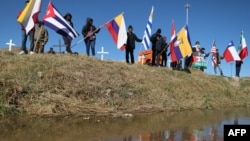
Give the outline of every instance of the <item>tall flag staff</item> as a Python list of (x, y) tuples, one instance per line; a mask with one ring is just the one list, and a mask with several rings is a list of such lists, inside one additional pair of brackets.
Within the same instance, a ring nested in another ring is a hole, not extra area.
[[(186, 8), (186, 26), (188, 26), (189, 10), (189, 9), (191, 6), (191, 5), (187, 3), (183, 6)], [(185, 57), (183, 60), (183, 68), (185, 68)]]

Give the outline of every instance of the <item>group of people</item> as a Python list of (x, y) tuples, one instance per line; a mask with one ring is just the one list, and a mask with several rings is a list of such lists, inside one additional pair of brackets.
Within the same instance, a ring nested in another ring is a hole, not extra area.
[[(150, 38), (150, 40), (152, 44), (152, 56), (151, 65), (154, 66), (167, 66), (167, 53), (169, 45), (168, 44), (166, 41), (167, 41), (167, 37), (161, 35), (161, 29), (158, 29)], [(129, 25), (127, 34), (126, 51), (125, 55), (126, 59), (126, 63), (130, 64), (134, 64), (134, 56), (135, 42), (142, 42), (142, 39), (139, 39), (133, 31), (133, 29), (132, 25)]]
[[(219, 70), (220, 75), (223, 76), (223, 73), (220, 65), (221, 63), (221, 61), (223, 58), (222, 54), (221, 56), (218, 49), (216, 49), (214, 53), (213, 51), (212, 58), (212, 64), (214, 68), (214, 73), (217, 74), (217, 70)], [(205, 49), (203, 46), (201, 49), (200, 44), (200, 42), (198, 41), (196, 41), (194, 46), (193, 49), (193, 54), (195, 53), (200, 57), (201, 57), (202, 60), (206, 60), (206, 58), (210, 55), (210, 51), (209, 53), (205, 53)], [(202, 67), (198, 68), (202, 71), (204, 71), (204, 66), (200, 66)]]
[[(21, 51), (19, 52), (20, 56), (21, 54), (25, 54), (44, 53), (44, 48), (47, 42), (48, 42), (49, 36), (47, 29), (45, 28), (44, 23), (37, 18), (38, 19), (34, 19), (35, 25), (27, 34), (25, 28), (22, 24), (21, 26), (22, 36), (22, 40)], [(92, 52), (92, 56), (95, 56), (95, 42), (96, 38), (95, 34), (99, 32), (100, 28), (97, 29), (93, 24), (93, 19), (91, 18), (87, 18), (86, 25), (84, 25), (82, 29), (82, 33), (86, 47), (86, 52), (89, 57), (90, 53), (90, 49)], [(71, 42), (72, 40), (64, 36), (62, 36), (66, 49), (66, 53), (73, 54), (77, 54), (72, 52), (71, 47)], [(73, 27), (72, 16), (70, 13), (66, 13), (68, 14), (65, 14), (64, 18), (68, 23), (71, 27)], [(26, 46), (26, 45), (28, 37), (30, 40), (30, 46), (29, 53)], [(52, 53), (54, 54), (56, 52), (51, 47), (48, 53)], [(25, 0), (25, 5), (26, 7), (29, 2), (29, 0)], [(18, 14), (17, 18), (21, 15), (22, 11), (21, 10)]]
[[(44, 48), (49, 38), (48, 32), (44, 25), (42, 21), (35, 19), (36, 26), (26, 34), (25, 28), (21, 25), (22, 35), (22, 41), (21, 52), (18, 54), (28, 54), (26, 47), (27, 38), (29, 37), (30, 41), (30, 54), (39, 53), (44, 53)], [(167, 66), (167, 58), (170, 54), (170, 51), (167, 55), (167, 53), (169, 46), (167, 42), (167, 37), (161, 35), (161, 29), (159, 28), (150, 38), (152, 45), (152, 55), (151, 66)], [(93, 24), (93, 18), (87, 18), (86, 23), (83, 27), (82, 30), (83, 39), (86, 47), (86, 53), (89, 57), (90, 55), (95, 56), (95, 50), (96, 34), (100, 31), (101, 27), (96, 28)], [(125, 53), (126, 63), (131, 64), (135, 64), (134, 56), (135, 42), (142, 42), (142, 39), (139, 39), (133, 31), (133, 26), (129, 24), (127, 34), (127, 41), (125, 44), (126, 48)], [(219, 53), (218, 49), (216, 49), (216, 53), (214, 53), (212, 59), (214, 66), (214, 71), (216, 75), (219, 68), (220, 75), (224, 76), (220, 65), (223, 58)], [(193, 53), (198, 53), (199, 56), (204, 59), (209, 56), (210, 53), (205, 53), (205, 48), (200, 48), (200, 43), (198, 40), (193, 48)], [(62, 36), (66, 49), (66, 53), (74, 54), (71, 49), (71, 40), (64, 36)], [(186, 69), (192, 66), (192, 54), (184, 59), (185, 60), (184, 69)], [(68, 23), (73, 28), (72, 16), (69, 12), (63, 17)], [(242, 61), (236, 61), (236, 76), (239, 77)], [(171, 68), (176, 69), (181, 68), (181, 60), (171, 63)], [(54, 48), (50, 48), (49, 53), (55, 54)], [(26, 0), (25, 2), (26, 6), (29, 2), (29, 0)], [(204, 71), (204, 67), (198, 68), (202, 71)], [(19, 16), (22, 11), (20, 11), (18, 15)], [(89, 54), (91, 50), (92, 54)]]

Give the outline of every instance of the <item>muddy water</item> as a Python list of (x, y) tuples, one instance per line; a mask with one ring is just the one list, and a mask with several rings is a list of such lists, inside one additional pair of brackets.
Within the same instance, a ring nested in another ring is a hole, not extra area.
[(193, 141), (197, 140), (212, 141), (219, 141), (223, 140), (223, 124), (250, 124), (250, 109), (244, 108), (236, 108), (238, 109), (218, 110), (199, 110), (191, 111), (171, 112), (152, 114), (135, 115), (129, 118), (115, 118), (93, 117), (84, 116), (78, 117), (48, 118), (15, 117), (0, 119), (0, 141), (171, 141)]

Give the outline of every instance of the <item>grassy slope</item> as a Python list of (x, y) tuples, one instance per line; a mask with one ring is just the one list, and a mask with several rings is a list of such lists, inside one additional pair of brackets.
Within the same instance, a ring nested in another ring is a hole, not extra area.
[(18, 55), (4, 51), (0, 51), (0, 113), (3, 114), (7, 113), (8, 109), (17, 109), (27, 114), (33, 114), (41, 116), (48, 115), (87, 114), (87, 115), (104, 114), (115, 114), (141, 112), (153, 112), (165, 110), (177, 110), (202, 108), (219, 108), (241, 106), (247, 106), (250, 104), (249, 100), (250, 96), (250, 79), (246, 78), (235, 79), (217, 76), (210, 76), (194, 69), (191, 70), (192, 75), (181, 71), (174, 71), (168, 68), (161, 68), (138, 65), (128, 65), (122, 62), (108, 61), (101, 61), (95, 58), (82, 55), (51, 55), (47, 54), (39, 55)]

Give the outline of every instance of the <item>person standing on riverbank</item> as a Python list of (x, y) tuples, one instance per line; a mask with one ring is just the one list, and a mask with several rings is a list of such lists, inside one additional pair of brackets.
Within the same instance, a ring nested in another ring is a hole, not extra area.
[(135, 41), (140, 42), (142, 42), (142, 39), (140, 39), (136, 36), (137, 35), (133, 33), (133, 27), (130, 25), (129, 24), (127, 35), (126, 50), (125, 48), (126, 52), (125, 55), (126, 59), (126, 63), (130, 64), (129, 57), (130, 54), (131, 64), (134, 64), (134, 53), (135, 45)]
[(214, 71), (216, 75), (217, 73), (217, 69), (219, 69), (220, 75), (223, 76), (223, 73), (220, 65), (221, 63), (221, 59), (223, 59), (223, 55), (222, 57), (219, 53), (219, 51), (220, 50), (216, 49), (216, 53), (213, 55), (212, 59), (212, 63), (214, 67)]
[(95, 49), (96, 37), (96, 33), (98, 33), (99, 32), (101, 28), (99, 28), (97, 29), (95, 25), (93, 23), (93, 19), (91, 18), (87, 18), (86, 23), (83, 27), (82, 30), (82, 35), (83, 35), (86, 48), (86, 52), (87, 56), (90, 56), (90, 50), (91, 48), (92, 56), (95, 56)]

